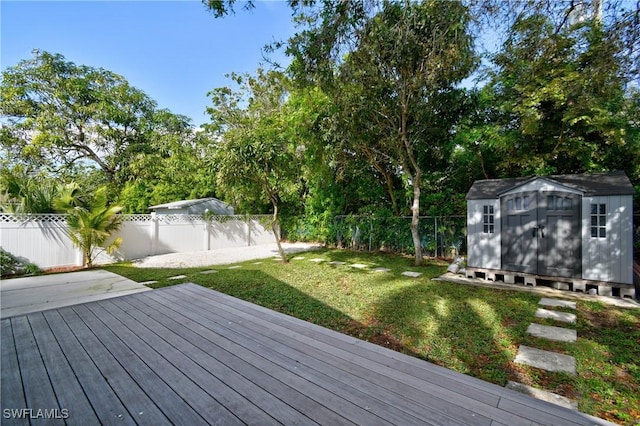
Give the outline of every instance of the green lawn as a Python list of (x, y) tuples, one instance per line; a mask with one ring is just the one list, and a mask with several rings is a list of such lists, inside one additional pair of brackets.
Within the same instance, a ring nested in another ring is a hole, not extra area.
[[(285, 265), (272, 259), (240, 263), (240, 269), (229, 269), (230, 265), (187, 269), (140, 269), (127, 265), (115, 265), (104, 268), (139, 282), (157, 279), (159, 287), (190, 281), (263, 306), (430, 361), (439, 365), (501, 385), (512, 380), (549, 390), (578, 400), (581, 411), (623, 424), (637, 424), (640, 419), (640, 379), (640, 309), (628, 310), (606, 306), (595, 302), (578, 302), (578, 341), (574, 343), (553, 343), (527, 335), (525, 331), (531, 322), (546, 323), (533, 318), (541, 296), (523, 292), (498, 290), (434, 281), (430, 279), (444, 273), (447, 264), (435, 261), (424, 267), (412, 267), (410, 258), (395, 255), (360, 253), (338, 250), (321, 250), (302, 254), (305, 260), (293, 260)], [(513, 363), (520, 344), (562, 352), (576, 357), (578, 373), (576, 377), (558, 373), (547, 373)], [(391, 272), (379, 273), (352, 268), (347, 265), (328, 265), (329, 260), (391, 268)], [(407, 270), (422, 272), (420, 279), (402, 277), (400, 273)], [(175, 282), (166, 278), (182, 274), (188, 276)], [(214, 268), (218, 273), (205, 275), (198, 272)], [(309, 262), (314, 258), (326, 259), (324, 263)]]

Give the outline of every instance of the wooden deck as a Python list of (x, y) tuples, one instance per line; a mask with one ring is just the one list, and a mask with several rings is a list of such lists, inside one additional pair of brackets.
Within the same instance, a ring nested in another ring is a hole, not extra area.
[(31, 417), (31, 424), (44, 424), (43, 417), (59, 417), (50, 424), (177, 424), (266, 425), (415, 424), (530, 425), (535, 424), (572, 425), (603, 424), (607, 422), (547, 403), (321, 327), (310, 324), (193, 284), (185, 284), (172, 287), (1, 320), (1, 390), (2, 424), (28, 424), (29, 420), (8, 417)]

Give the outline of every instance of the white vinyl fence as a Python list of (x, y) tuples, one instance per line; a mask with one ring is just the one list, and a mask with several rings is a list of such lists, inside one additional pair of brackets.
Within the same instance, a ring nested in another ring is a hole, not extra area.
[[(102, 253), (96, 263), (106, 263), (116, 260), (130, 260), (153, 255), (181, 252), (198, 251), (275, 243), (274, 235), (266, 224), (271, 216), (217, 216), (210, 220), (206, 220), (200, 215), (157, 215), (153, 213), (148, 215), (126, 215), (123, 224), (113, 238), (122, 237), (122, 243), (118, 252), (111, 256)], [(82, 255), (80, 250), (72, 244), (67, 234), (65, 216), (53, 214), (27, 215), (0, 214), (0, 247), (14, 255), (25, 258), (42, 268), (82, 265)]]

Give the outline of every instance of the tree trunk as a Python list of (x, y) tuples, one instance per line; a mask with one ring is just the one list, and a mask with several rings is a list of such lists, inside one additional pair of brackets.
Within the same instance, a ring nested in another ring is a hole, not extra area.
[(420, 191), (421, 171), (418, 169), (413, 179), (413, 197), (411, 226), (410, 226), (415, 252), (415, 266), (421, 266), (423, 261), (422, 247), (419, 232), (420, 199)]
[(271, 227), (274, 234), (279, 254), (281, 258), (283, 263), (288, 263), (288, 260), (284, 251), (281, 245), (281, 241), (279, 221), (279, 212), (278, 205), (277, 201), (272, 200), (272, 204), (274, 208), (274, 212)]

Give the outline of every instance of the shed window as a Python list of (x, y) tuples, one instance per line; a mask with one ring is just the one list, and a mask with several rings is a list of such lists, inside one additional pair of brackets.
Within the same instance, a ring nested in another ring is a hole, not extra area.
[(606, 238), (606, 204), (591, 204), (591, 238)]
[(494, 233), (494, 205), (483, 205), (483, 233)]

